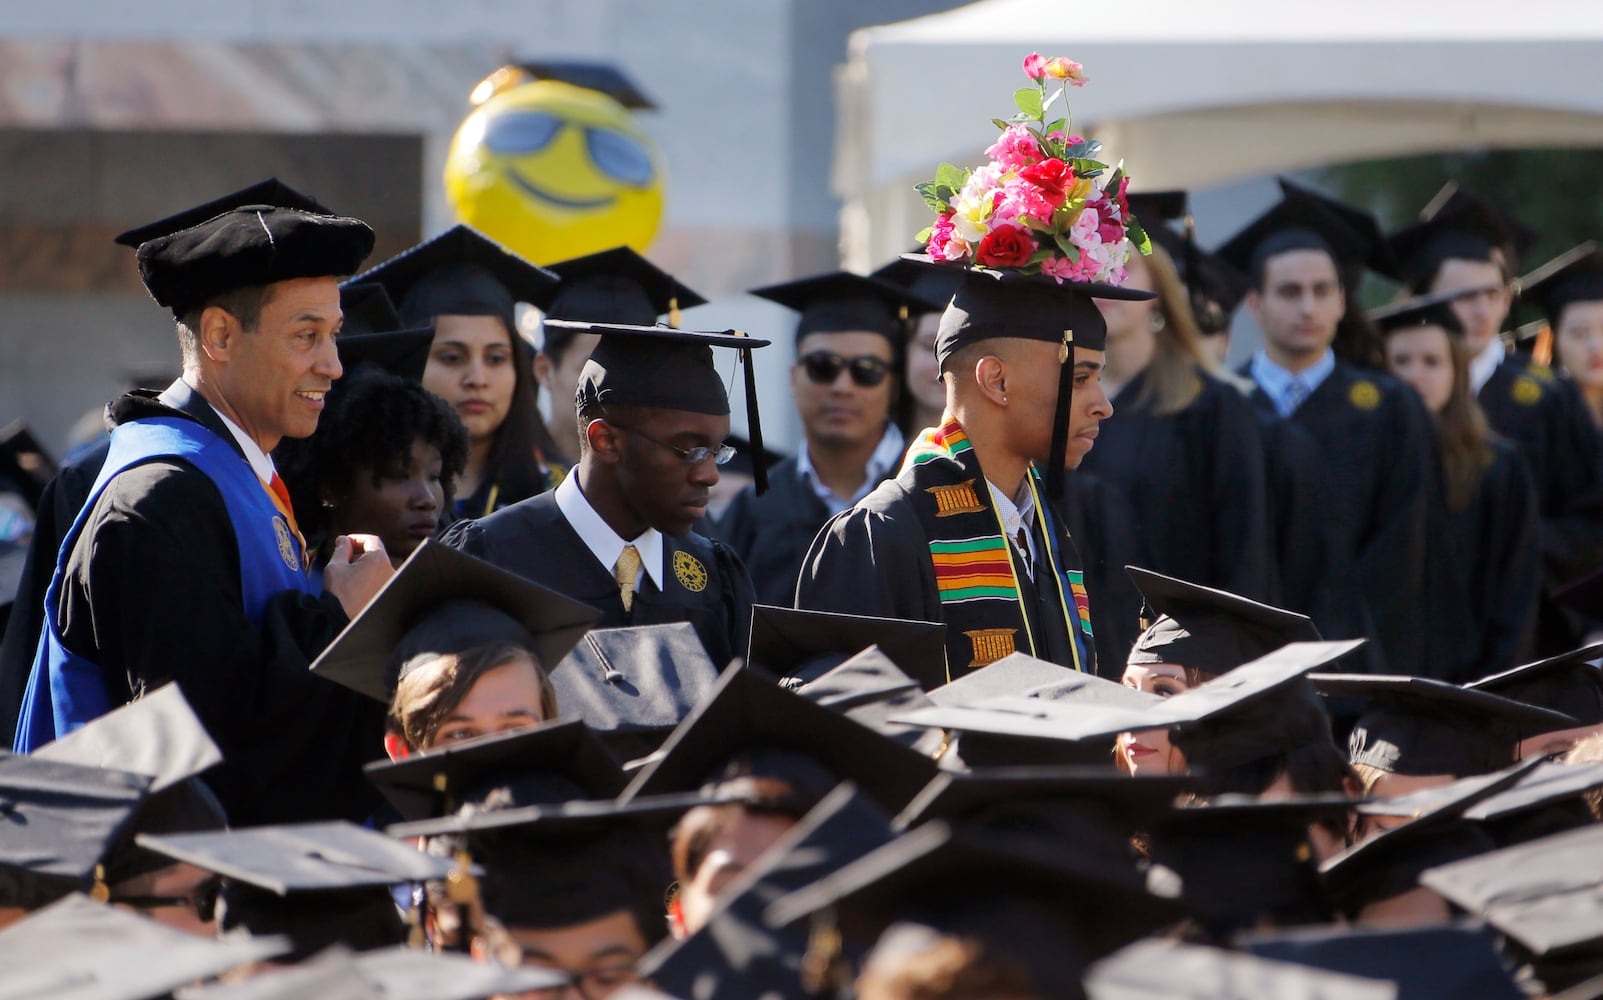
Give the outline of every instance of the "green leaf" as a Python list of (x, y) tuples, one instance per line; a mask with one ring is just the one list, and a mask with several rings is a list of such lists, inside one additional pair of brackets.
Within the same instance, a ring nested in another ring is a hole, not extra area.
[(1056, 255), (1056, 251), (1051, 248), (1043, 248), (1036, 251), (1029, 259), (1028, 264), (1037, 264), (1043, 261), (1050, 259)]
[(915, 185), (915, 190), (919, 193), (928, 207), (939, 214), (949, 211), (950, 207), (946, 199), (940, 196), (936, 182), (931, 180)]
[(1059, 118), (1046, 126), (1047, 133), (1056, 132), (1065, 132), (1067, 126), (1067, 122), (1066, 118)]
[(922, 229), (915, 237), (915, 241), (921, 245), (927, 244), (933, 233), (933, 226)]
[(1151, 254), (1152, 246), (1150, 238), (1132, 212), (1125, 219), (1127, 235), (1133, 245), (1144, 257)]
[(1034, 87), (1022, 88), (1015, 92), (1015, 103), (1021, 113), (1027, 116), (1027, 120), (1041, 120), (1043, 116), (1043, 105), (1041, 91)]
[(1005, 131), (1013, 123), (1007, 120), (997, 118), (993, 118), (992, 121), (998, 128)]
[(962, 189), (969, 179), (969, 171), (951, 164), (942, 162), (937, 170), (934, 180), (937, 185), (951, 188), (954, 192)]
[(1060, 251), (1073, 263), (1078, 263), (1080, 258), (1080, 249), (1070, 241), (1067, 233), (1054, 233), (1055, 241)]

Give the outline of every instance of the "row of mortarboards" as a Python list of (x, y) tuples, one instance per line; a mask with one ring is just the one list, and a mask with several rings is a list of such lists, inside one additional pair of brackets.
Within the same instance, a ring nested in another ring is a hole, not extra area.
[[(385, 703), (410, 662), (498, 637), (517, 637), (549, 664), (561, 717), (529, 728), (370, 765), (366, 775), (389, 803), (370, 828), (338, 823), (228, 830), (203, 778), (221, 757), (175, 687), (161, 689), (36, 752), (0, 758), (0, 906), (15, 922), (1, 931), (2, 997), (309, 996), (490, 997), (575, 984), (590, 997), (637, 975), (672, 997), (886, 996), (953, 955), (984, 996), (1410, 997), (1595, 996), (1603, 964), (1603, 832), (1595, 811), (1603, 764), (1560, 764), (1520, 754), (1533, 736), (1603, 725), (1603, 682), (1591, 647), (1462, 687), (1425, 679), (1340, 673), (1359, 642), (1322, 642), (1306, 617), (1148, 572), (1131, 570), (1155, 616), (1131, 659), (1184, 665), (1210, 680), (1165, 699), (1017, 654), (953, 681), (944, 674), (942, 626), (758, 607), (747, 658), (719, 669), (684, 624), (590, 631), (585, 607), (458, 552), (427, 543), (312, 667), (314, 671)], [(708, 809), (783, 817), (783, 832), (718, 893), (716, 906), (690, 934), (661, 942), (617, 979), (520, 963), (535, 938), (623, 913), (659, 931), (686, 827)], [(217, 941), (188, 937), (102, 902), (140, 902), (125, 887), (180, 864), (213, 876)], [(1246, 774), (1348, 731), (1348, 759), (1380, 777), (1369, 786), (1265, 788)], [(1164, 729), (1189, 763), (1179, 774), (1126, 777), (1112, 763), (1115, 737)], [(236, 985), (186, 985), (243, 965), (264, 974)], [(507, 961), (464, 966), (463, 954)]]

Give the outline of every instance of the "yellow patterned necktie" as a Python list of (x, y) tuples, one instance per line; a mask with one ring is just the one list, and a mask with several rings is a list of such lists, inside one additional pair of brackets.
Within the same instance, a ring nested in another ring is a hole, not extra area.
[(641, 555), (633, 545), (628, 545), (623, 550), (614, 567), (614, 576), (619, 588), (621, 602), (626, 613), (631, 611), (636, 588), (636, 584), (642, 563)]

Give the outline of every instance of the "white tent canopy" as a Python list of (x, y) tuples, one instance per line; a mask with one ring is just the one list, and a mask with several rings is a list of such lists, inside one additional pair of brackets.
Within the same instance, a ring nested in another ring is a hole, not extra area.
[(1288, 0), (1139, 0), (1095, 5), (1077, 0), (984, 0), (947, 13), (855, 32), (836, 82), (840, 108), (834, 186), (846, 203), (842, 220), (848, 267), (867, 268), (905, 249), (930, 215), (910, 185), (930, 177), (941, 160), (974, 166), (997, 132), (990, 119), (1012, 114), (1011, 92), (1027, 83), (1020, 66), (1029, 52), (1066, 56), (1084, 63), (1091, 83), (1070, 93), (1075, 131), (1102, 139), (1106, 158), (1124, 160), (1135, 184), (1144, 189), (1205, 187), (1265, 173), (1368, 158), (1471, 148), (1603, 145), (1603, 2), (1596, 0), (1348, 0), (1340, 5)]

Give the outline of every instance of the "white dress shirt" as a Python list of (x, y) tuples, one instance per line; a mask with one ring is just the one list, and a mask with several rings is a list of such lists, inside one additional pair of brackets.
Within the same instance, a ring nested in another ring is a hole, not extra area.
[(559, 510), (592, 554), (611, 575), (614, 571), (617, 561), (626, 546), (633, 545), (641, 557), (643, 569), (659, 592), (663, 590), (664, 544), (661, 532), (649, 527), (634, 540), (625, 540), (614, 531), (594, 509), (582, 492), (576, 474), (569, 474), (554, 491), (554, 498)]
[(1494, 336), (1483, 350), (1470, 361), (1469, 374), (1473, 391), (1478, 394), (1504, 360), (1506, 355), (1505, 349), (1500, 337)]
[(246, 459), (257, 476), (263, 484), (269, 485), (277, 472), (270, 456), (262, 450), (246, 432), (222, 412), (212, 407), (214, 413), (218, 416), (242, 449)]

